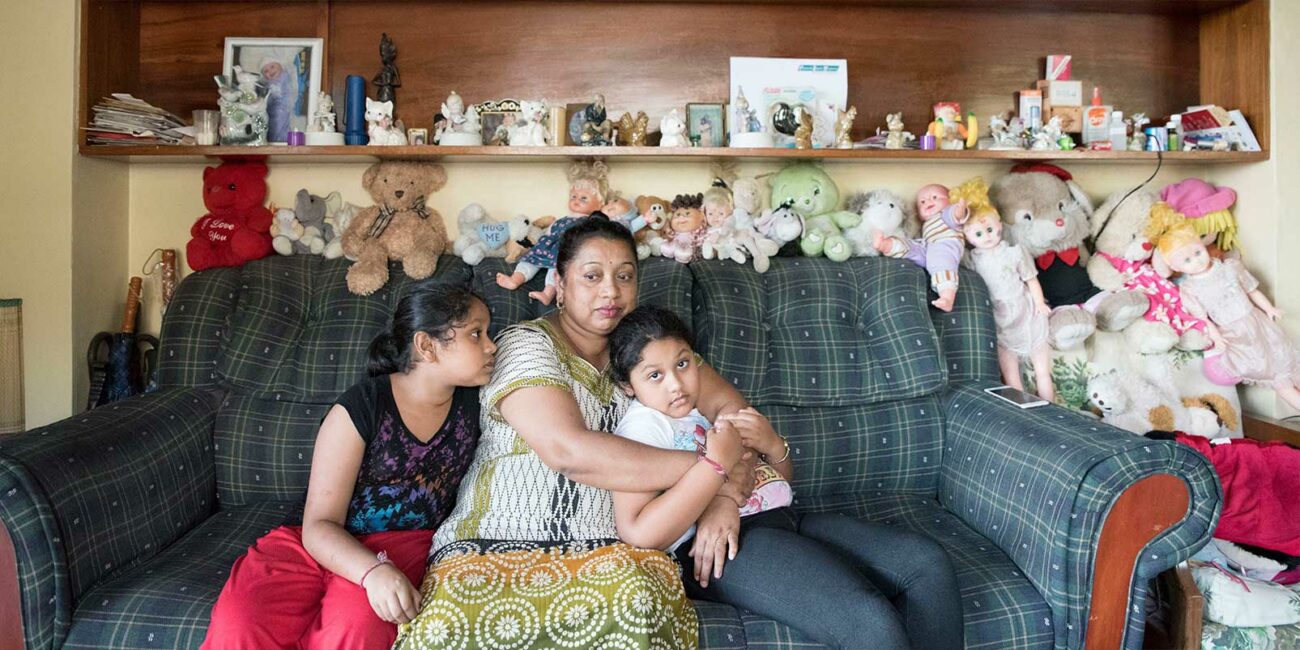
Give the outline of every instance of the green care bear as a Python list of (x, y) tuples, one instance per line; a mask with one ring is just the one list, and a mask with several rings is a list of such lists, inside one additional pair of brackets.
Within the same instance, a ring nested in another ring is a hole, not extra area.
[(854, 227), (860, 223), (862, 216), (848, 211), (838, 210), (840, 197), (836, 184), (821, 167), (808, 163), (796, 163), (783, 168), (771, 180), (772, 200), (773, 206), (788, 206), (804, 218), (805, 224), (800, 246), (805, 256), (814, 257), (824, 255), (833, 261), (842, 262), (850, 258), (853, 248), (851, 242), (843, 236), (842, 229)]

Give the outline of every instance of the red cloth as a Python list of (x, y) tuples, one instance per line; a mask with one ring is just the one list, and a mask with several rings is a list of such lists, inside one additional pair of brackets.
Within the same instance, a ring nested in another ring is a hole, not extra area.
[(1036, 262), (1040, 270), (1045, 270), (1051, 266), (1057, 257), (1070, 266), (1074, 266), (1078, 261), (1080, 256), (1078, 246), (1061, 251), (1049, 251), (1037, 257)]
[(1224, 494), (1224, 506), (1214, 537), (1300, 556), (1300, 482), (1300, 450), (1279, 442), (1262, 442), (1243, 438), (1224, 444), (1210, 444), (1209, 439), (1178, 433), (1178, 442), (1191, 446), (1210, 460), (1220, 478)]
[[(317, 563), (302, 545), (301, 528), (282, 526), (256, 541), (245, 555), (236, 560), (229, 579), (214, 606), (206, 638), (201, 647), (205, 650), (254, 650), (282, 648), (324, 649), (353, 648), (389, 648), (396, 639), (397, 626), (382, 620), (374, 613), (363, 589), (347, 579), (334, 574)], [(422, 581), (433, 532), (417, 530), (382, 532), (356, 538), (376, 553), (382, 549), (417, 588)]]

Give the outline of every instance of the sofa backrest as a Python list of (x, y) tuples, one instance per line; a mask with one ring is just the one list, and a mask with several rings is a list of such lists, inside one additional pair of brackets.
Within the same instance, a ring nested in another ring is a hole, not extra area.
[[(839, 264), (822, 259), (778, 258), (765, 275), (731, 262), (699, 262), (686, 266), (658, 257), (641, 262), (641, 301), (670, 308), (694, 326), (700, 352), (789, 437), (801, 466), (795, 488), (808, 496), (859, 491), (866, 488), (933, 493), (937, 479), (942, 425), (931, 399), (956, 374), (968, 379), (996, 372), (996, 354), (980, 350), (994, 336), (983, 285), (968, 273), (952, 325), (930, 320), (924, 272), (906, 261), (866, 258)], [(390, 284), (369, 297), (354, 296), (345, 289), (347, 262), (296, 256), (269, 258), (240, 267), (195, 273), (182, 282), (164, 320), (160, 368), (161, 385), (212, 386), (225, 390), (214, 431), (217, 497), (225, 507), (267, 500), (298, 499), (304, 494), (316, 428), (336, 396), (364, 375), (368, 343), (383, 327), (409, 281), (395, 264)], [(492, 314), (493, 335), (509, 324), (548, 312), (523, 292), (496, 287), (495, 274), (507, 268), (501, 260), (488, 260), (474, 268), (444, 256), (433, 280), (467, 286), (485, 299)]]

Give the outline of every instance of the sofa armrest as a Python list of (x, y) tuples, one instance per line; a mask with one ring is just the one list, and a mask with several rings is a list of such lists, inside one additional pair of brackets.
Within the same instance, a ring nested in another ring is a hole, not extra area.
[[(0, 598), (19, 592), (21, 621), (0, 620), (0, 636), (7, 638), (19, 626), (27, 648), (58, 648), (68, 628), (77, 598), (104, 576), (153, 555), (211, 513), (215, 502), (212, 430), (220, 395), (211, 390), (171, 389), (102, 407), (47, 426), (0, 440), (0, 522), (12, 546), (13, 566), (0, 567)], [(9, 548), (0, 539), (0, 560)]]
[(1145, 580), (1177, 564), (1207, 543), (1216, 525), (1223, 494), (1209, 461), (1185, 446), (1142, 438), (1057, 406), (1023, 410), (982, 392), (994, 383), (972, 382), (953, 386), (943, 398), (946, 425), (939, 495), (943, 505), (1000, 547), (1017, 564), (1053, 610), (1057, 647), (1133, 647), (1133, 621), (1144, 613), (1132, 611), (1144, 592)]

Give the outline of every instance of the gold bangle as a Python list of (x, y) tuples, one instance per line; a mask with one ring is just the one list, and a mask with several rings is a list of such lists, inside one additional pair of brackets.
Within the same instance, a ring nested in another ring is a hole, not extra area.
[(788, 460), (791, 452), (788, 440), (778, 434), (778, 436), (781, 440), (785, 449), (785, 453), (779, 460), (771, 461), (766, 454), (762, 455), (763, 461), (773, 465), (782, 463)]

